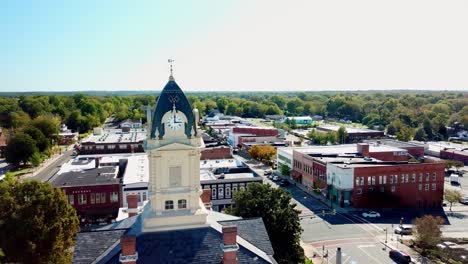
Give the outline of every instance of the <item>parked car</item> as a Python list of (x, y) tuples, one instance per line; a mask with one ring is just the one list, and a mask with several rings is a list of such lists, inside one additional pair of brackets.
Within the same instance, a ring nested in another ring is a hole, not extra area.
[(397, 227), (396, 227), (394, 231), (396, 235), (397, 234), (406, 235), (411, 235), (412, 233), (412, 229), (414, 228), (410, 225), (402, 225)]
[(273, 180), (272, 178), (273, 181), (278, 181), (279, 179), (279, 177), (277, 176), (273, 176)]
[(379, 213), (374, 211), (369, 211), (371, 212), (364, 212), (362, 215), (363, 217), (368, 218), (376, 218), (380, 217), (380, 214)]
[(410, 256), (406, 253), (402, 251), (396, 250), (391, 250), (389, 253), (389, 257), (393, 260), (398, 263), (406, 264), (411, 262), (412, 261)]
[(446, 241), (436, 245), (437, 248), (444, 250), (448, 248), (451, 249), (464, 248), (456, 243), (448, 241)]
[(289, 186), (290, 185), (289, 181), (283, 179), (283, 180), (280, 181), (279, 185), (283, 187)]
[(264, 173), (265, 176), (271, 175), (272, 174), (272, 170), (265, 170)]
[(468, 205), (468, 196), (463, 197), (462, 200), (461, 198), (459, 202), (462, 204)]

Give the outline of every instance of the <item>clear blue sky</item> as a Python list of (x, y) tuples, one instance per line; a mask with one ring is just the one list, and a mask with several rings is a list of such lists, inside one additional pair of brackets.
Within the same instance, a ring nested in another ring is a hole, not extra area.
[(288, 90), (412, 89), (468, 89), (468, 42), (466, 32), (468, 6), (466, 1), (397, 0), (388, 2), (376, 0), (334, 1), (295, 0), (289, 1), (243, 0), (115, 1), (31, 1), (7, 0), (0, 3), (0, 91), (127, 90), (160, 90), (168, 76), (167, 58), (175, 59), (175, 78), (187, 90)]

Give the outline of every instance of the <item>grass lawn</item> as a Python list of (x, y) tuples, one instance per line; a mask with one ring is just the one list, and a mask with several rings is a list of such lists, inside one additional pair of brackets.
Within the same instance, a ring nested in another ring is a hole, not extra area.
[(12, 176), (15, 177), (25, 174), (30, 173), (32, 170), (32, 168), (24, 168), (20, 169), (16, 171), (11, 171)]

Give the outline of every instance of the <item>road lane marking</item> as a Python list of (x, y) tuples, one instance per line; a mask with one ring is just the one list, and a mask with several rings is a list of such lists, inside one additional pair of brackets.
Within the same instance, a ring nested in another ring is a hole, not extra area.
[(358, 249), (365, 253), (365, 254), (375, 261), (374, 263), (379, 263), (384, 264), (381, 262), (380, 261), (369, 254), (364, 250), (358, 247)]

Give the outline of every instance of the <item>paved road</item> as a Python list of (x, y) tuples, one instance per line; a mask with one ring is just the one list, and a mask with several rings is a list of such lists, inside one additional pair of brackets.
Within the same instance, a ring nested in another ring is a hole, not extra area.
[[(297, 203), (297, 209), (301, 211), (300, 217), (302, 230), (301, 239), (307, 246), (314, 247), (321, 256), (323, 247), (326, 253), (328, 249), (328, 259), (329, 263), (335, 263), (336, 248), (341, 246), (342, 252), (342, 263), (347, 263), (354, 264), (361, 263), (365, 264), (370, 263), (394, 263), (388, 256), (388, 248), (380, 242), (385, 240), (385, 232), (382, 228), (375, 224), (366, 222), (352, 214), (340, 213), (333, 214), (328, 205), (316, 199), (293, 185), (283, 188), (292, 195), (293, 201)], [(240, 158), (244, 162), (259, 175), (263, 175), (264, 170), (269, 167)], [(271, 184), (275, 187), (279, 186), (264, 176), (264, 182)]]
[(49, 181), (59, 170), (61, 165), (69, 161), (72, 157), (73, 150), (69, 150), (69, 151), (62, 152), (62, 155), (52, 163), (48, 164), (48, 166), (42, 169), (38, 174), (33, 177), (27, 179), (34, 180), (45, 182)]

